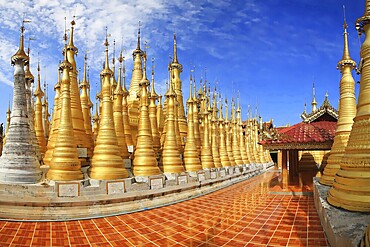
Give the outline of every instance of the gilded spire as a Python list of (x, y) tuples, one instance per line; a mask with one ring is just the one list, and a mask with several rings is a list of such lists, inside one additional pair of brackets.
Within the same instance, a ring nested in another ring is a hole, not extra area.
[(213, 168), (215, 167), (212, 154), (210, 145), (209, 124), (209, 116), (210, 112), (207, 108), (205, 104), (206, 104), (206, 98), (203, 99), (204, 105), (202, 114), (203, 124), (203, 135), (201, 153), (201, 161), (203, 169), (208, 169)]
[(174, 44), (173, 48), (174, 50), (173, 63), (178, 63), (177, 52), (177, 44), (176, 37), (176, 33), (174, 33)]
[(83, 79), (81, 83), (80, 84), (81, 92), (80, 96), (82, 112), (84, 121), (84, 126), (86, 133), (88, 141), (89, 141), (91, 150), (93, 150), (94, 146), (92, 131), (91, 119), (90, 106), (91, 101), (89, 96), (88, 91), (89, 84), (87, 78), (87, 53), (85, 53), (84, 60), (84, 64)]
[(353, 68), (357, 67), (355, 62), (350, 56), (348, 41), (348, 34), (347, 30), (348, 26), (346, 20), (345, 11), (345, 7), (343, 4), (344, 18), (344, 22), (343, 26), (344, 32), (343, 37), (344, 35), (344, 43), (343, 54), (342, 58), (338, 63), (337, 68), (341, 70), (342, 70), (345, 65), (349, 65)]
[[(346, 20), (344, 14), (344, 47), (342, 59), (338, 63), (337, 69), (339, 69), (342, 75), (340, 83), (339, 115), (333, 144), (327, 160), (327, 164), (325, 168), (322, 176), (320, 179), (320, 183), (332, 186), (336, 174), (340, 168), (340, 165), (345, 152), (349, 138), (353, 123), (353, 120), (356, 115), (355, 81), (352, 75), (352, 70), (356, 68), (356, 63), (349, 57), (348, 37)], [(326, 95), (324, 103), (325, 104), (327, 100), (327, 96)]]
[(225, 138), (227, 134), (225, 130), (225, 122), (223, 116), (223, 103), (221, 95), (220, 97), (220, 115), (218, 120), (219, 122), (219, 149), (220, 159), (222, 167), (227, 167), (231, 166), (231, 164), (228, 156), (226, 144), (226, 138)]
[(187, 123), (185, 115), (185, 110), (183, 97), (182, 90), (182, 82), (180, 76), (183, 69), (183, 66), (178, 62), (177, 49), (177, 43), (176, 34), (174, 34), (174, 50), (173, 59), (171, 63), (169, 65), (168, 69), (170, 73), (170, 84), (172, 83), (173, 88), (174, 92), (176, 95), (176, 107), (175, 118), (178, 123), (178, 127), (179, 129), (180, 135), (178, 139), (179, 141), (178, 145), (181, 145), (183, 150), (184, 144), (184, 138), (186, 137), (187, 133)]
[(152, 58), (152, 63), (151, 80), (152, 84), (151, 82), (151, 87), (150, 96), (156, 98), (156, 99), (158, 98), (158, 94), (155, 92), (155, 88), (154, 83), (155, 85), (154, 76), (155, 72), (154, 71), (155, 66), (154, 65), (154, 58)]
[(115, 90), (117, 86), (117, 82), (115, 76), (116, 78), (115, 65), (115, 39), (113, 42), (113, 48), (112, 65), (112, 70), (113, 74), (111, 78), (112, 95), (113, 95)]
[(113, 107), (113, 103), (111, 99), (111, 91), (110, 82), (113, 72), (109, 69), (108, 50), (108, 45), (109, 47), (107, 30), (106, 28), (105, 51), (105, 64), (103, 69), (100, 74), (103, 79), (102, 90), (101, 89), (102, 98), (101, 102), (102, 108), (100, 119), (99, 130), (91, 162), (91, 165), (89, 169), (90, 178), (102, 180), (127, 178), (129, 174), (128, 173), (124, 166), (120, 148), (118, 142), (113, 119), (114, 119)]
[(134, 142), (132, 136), (129, 118), (128, 107), (128, 102), (127, 100), (129, 93), (126, 88), (126, 71), (125, 58), (126, 57), (122, 56), (122, 50), (121, 53), (120, 60), (122, 60), (123, 83), (123, 87), (122, 88), (123, 92), (122, 107), (122, 111), (124, 130), (126, 140), (126, 144), (129, 146), (133, 146), (134, 144)]
[(12, 65), (15, 65), (15, 63), (17, 60), (21, 60), (24, 61), (24, 65), (27, 65), (29, 61), (29, 57), (26, 54), (24, 50), (24, 33), (25, 29), (24, 27), (24, 23), (28, 21), (23, 20), (22, 23), (22, 25), (20, 29), (21, 32), (20, 39), (19, 47), (16, 53), (11, 57), (11, 61)]
[(149, 104), (149, 117), (151, 125), (152, 134), (153, 140), (153, 147), (157, 155), (158, 155), (161, 146), (160, 141), (160, 134), (158, 129), (157, 116), (157, 110), (156, 101), (158, 98), (158, 96), (155, 91), (154, 82), (154, 58), (152, 58), (152, 77), (151, 90), (149, 98), (150, 103)]
[(122, 64), (123, 60), (122, 51), (120, 54), (119, 60), (120, 66), (119, 64), (118, 78), (118, 82), (115, 89), (114, 93), (113, 114), (114, 120), (114, 124), (116, 132), (118, 143), (119, 148), (120, 146), (120, 153), (122, 158), (125, 159), (129, 159), (129, 155), (124, 130), (124, 125), (122, 112), (123, 110), (122, 101), (123, 103), (123, 93), (121, 80), (122, 76)]
[(317, 109), (317, 103), (315, 93), (315, 88), (314, 83), (313, 81), (312, 94), (312, 103), (311, 101), (312, 108), (312, 112), (315, 112)]
[(217, 113), (218, 111), (217, 107), (216, 92), (216, 88), (213, 94), (213, 101), (211, 113), (212, 113), (211, 120), (211, 142), (212, 154), (214, 162), (214, 164), (216, 168), (221, 168), (222, 166), (219, 151), (218, 136), (219, 138), (218, 125)]
[(239, 144), (238, 139), (238, 130), (239, 128), (237, 120), (235, 114), (236, 116), (235, 103), (233, 99), (232, 101), (232, 118), (231, 122), (232, 126), (232, 150), (235, 161), (237, 165), (242, 165), (243, 163), (242, 157), (241, 156)]
[(35, 129), (36, 135), (40, 148), (41, 155), (44, 156), (46, 151), (46, 141), (44, 133), (43, 123), (42, 110), (42, 98), (44, 95), (44, 93), (41, 88), (41, 87), (40, 64), (38, 60), (38, 65), (37, 69), (38, 71), (38, 75), (36, 89), (34, 93), (35, 98), (36, 96), (35, 111)]
[[(129, 95), (127, 100), (128, 102), (128, 112), (130, 124), (130, 129), (131, 139), (135, 142), (137, 138), (138, 128), (139, 117), (140, 99), (140, 89), (141, 91), (140, 85), (143, 75), (142, 61), (144, 53), (140, 48), (140, 27), (141, 23), (139, 21), (138, 42), (137, 48), (133, 52), (133, 58), (134, 62), (133, 64), (132, 75), (129, 90)], [(133, 146), (137, 143), (132, 143)], [(130, 143), (129, 139), (126, 140)]]
[(141, 23), (139, 20), (139, 25), (137, 39), (137, 46), (136, 51), (137, 51), (141, 52), (140, 45), (141, 42), (140, 41), (141, 27), (140, 29), (141, 25)]
[(227, 97), (225, 100), (225, 128), (226, 144), (226, 148), (228, 156), (231, 166), (235, 166), (236, 164), (233, 153), (232, 148), (232, 125), (231, 127), (232, 123), (229, 120), (229, 107)]

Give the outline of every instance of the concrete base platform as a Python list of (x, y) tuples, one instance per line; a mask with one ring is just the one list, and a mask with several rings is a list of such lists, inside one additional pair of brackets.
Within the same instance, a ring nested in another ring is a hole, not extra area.
[(370, 223), (370, 213), (353, 212), (331, 206), (327, 201), (327, 193), (331, 187), (323, 185), (319, 183), (319, 178), (313, 178), (313, 188), (315, 205), (317, 210), (320, 217), (321, 223), (325, 232), (327, 238), (331, 246), (342, 247), (359, 246), (360, 242), (364, 235), (365, 231), (367, 227)]
[[(43, 220), (50, 221), (54, 220), (59, 221), (103, 217), (113, 215), (117, 215), (171, 204), (190, 199), (210, 193), (247, 179), (264, 172), (261, 166), (254, 169), (250, 169), (246, 174), (235, 174), (222, 176), (218, 176), (218, 171), (202, 171), (198, 173), (198, 179), (189, 179), (186, 173), (178, 175), (176, 183), (170, 183), (172, 180), (166, 180), (164, 175), (153, 178), (149, 178), (148, 182), (139, 182), (132, 178), (116, 180), (90, 180), (56, 182), (54, 181), (44, 181), (43, 183), (28, 185), (6, 184), (0, 184), (0, 219), (13, 220)], [(211, 177), (211, 172), (213, 172), (215, 176)]]

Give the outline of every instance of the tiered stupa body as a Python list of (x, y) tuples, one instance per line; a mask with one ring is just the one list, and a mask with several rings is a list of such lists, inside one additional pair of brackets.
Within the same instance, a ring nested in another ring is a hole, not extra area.
[(349, 210), (366, 212), (370, 212), (370, 136), (369, 132), (370, 128), (370, 43), (370, 0), (366, 0), (365, 5), (365, 12), (363, 17), (359, 18), (356, 22), (359, 32), (365, 34), (365, 39), (361, 47), (362, 66), (360, 84), (360, 88), (356, 114), (345, 152), (340, 163), (340, 167), (334, 179), (333, 186), (328, 193), (328, 202), (333, 205)]
[(356, 114), (355, 82), (351, 72), (356, 68), (356, 63), (351, 59), (349, 51), (348, 41), (347, 25), (345, 21), (344, 26), (344, 49), (342, 59), (338, 63), (337, 68), (341, 70), (342, 76), (340, 83), (340, 88), (339, 115), (333, 145), (330, 152), (325, 169), (321, 178), (320, 179), (320, 183), (327, 185), (332, 185), (336, 173), (340, 168), (340, 163), (344, 154), (348, 141), (354, 118)]
[(7, 183), (37, 183), (41, 178), (41, 173), (40, 166), (32, 140), (30, 130), (30, 125), (27, 112), (27, 104), (25, 86), (25, 75), (24, 66), (29, 62), (28, 57), (24, 51), (24, 28), (22, 25), (21, 30), (20, 45), (18, 51), (13, 55), (11, 60), (14, 67), (14, 77), (13, 100), (13, 104), (10, 123), (6, 143), (3, 149), (2, 155), (0, 158), (0, 182)]

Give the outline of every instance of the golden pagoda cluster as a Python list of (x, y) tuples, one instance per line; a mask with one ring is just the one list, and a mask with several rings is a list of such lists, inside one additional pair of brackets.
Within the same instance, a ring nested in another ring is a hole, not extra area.
[[(190, 93), (185, 105), (183, 99), (181, 75), (183, 68), (178, 59), (176, 34), (174, 37), (173, 61), (168, 66), (170, 80), (162, 103), (162, 96), (155, 93), (155, 82), (154, 59), (152, 59), (150, 79), (147, 71), (150, 66), (146, 52), (140, 49), (140, 28), (138, 34), (137, 48), (132, 52), (134, 61), (130, 89), (126, 89), (126, 71), (122, 51), (117, 59), (113, 54), (113, 66), (110, 65), (108, 34), (105, 41), (105, 64), (100, 74), (101, 88), (97, 95), (97, 101), (94, 114), (92, 114), (93, 105), (90, 93), (90, 82), (87, 75), (87, 54), (85, 54), (82, 82), (78, 82), (78, 72), (75, 58), (79, 50), (74, 44), (74, 21), (72, 21), (69, 37), (65, 33), (65, 45), (63, 51), (63, 58), (58, 69), (58, 80), (54, 87), (55, 93), (52, 118), (49, 123), (48, 102), (41, 87), (40, 68), (38, 64), (38, 76), (33, 101), (31, 93), (34, 80), (28, 62), (25, 67), (25, 89), (30, 129), (30, 139), (35, 148), (41, 166), (46, 168), (46, 179), (59, 181), (80, 180), (87, 177), (99, 180), (111, 180), (132, 177), (144, 177), (165, 174), (196, 173), (201, 170), (237, 167), (244, 165), (251, 165), (272, 163), (269, 153), (258, 144), (258, 120), (251, 118), (243, 122), (240, 102), (236, 103), (232, 98), (231, 106), (216, 89), (212, 90), (206, 81), (197, 92), (196, 83), (191, 74), (189, 81)], [(118, 74), (115, 68), (115, 59), (119, 61)], [(11, 125), (10, 108), (7, 127)]]

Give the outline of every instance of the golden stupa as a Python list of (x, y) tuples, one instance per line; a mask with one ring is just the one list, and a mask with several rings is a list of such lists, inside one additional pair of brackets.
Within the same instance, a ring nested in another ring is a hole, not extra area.
[(333, 186), (329, 191), (327, 199), (330, 204), (349, 210), (364, 212), (370, 212), (370, 137), (369, 133), (370, 127), (370, 71), (369, 67), (370, 59), (370, 0), (366, 0), (364, 15), (356, 21), (356, 26), (360, 34), (365, 34), (365, 39), (362, 45), (360, 54), (363, 62), (359, 65), (361, 71), (360, 88), (356, 114), (345, 152), (340, 163), (340, 167), (334, 179)]
[(137, 143), (136, 148), (134, 152), (133, 169), (133, 174), (136, 176), (149, 176), (161, 174), (158, 164), (156, 155), (153, 146), (153, 139), (151, 131), (151, 126), (149, 117), (148, 106), (148, 91), (149, 81), (146, 76), (146, 54), (144, 54), (144, 72), (143, 77), (139, 85), (141, 89), (140, 94), (140, 106), (138, 128), (137, 138), (136, 143)]
[(111, 99), (111, 88), (110, 83), (113, 72), (109, 69), (108, 48), (109, 43), (106, 36), (105, 47), (106, 45), (105, 54), (105, 66), (101, 73), (102, 80), (101, 98), (102, 96), (101, 105), (102, 107), (99, 124), (99, 129), (90, 168), (89, 169), (89, 176), (94, 179), (105, 180), (127, 178), (128, 176), (128, 172), (124, 166), (120, 148), (118, 144), (113, 118), (113, 103)]
[(64, 61), (58, 67), (62, 70), (61, 89), (61, 94), (59, 99), (61, 107), (60, 112), (60, 120), (58, 128), (57, 139), (55, 143), (54, 149), (50, 163), (50, 168), (45, 176), (51, 180), (79, 180), (83, 178), (83, 174), (81, 171), (81, 164), (79, 160), (75, 141), (72, 123), (71, 103), (70, 86), (70, 70), (72, 70), (72, 64), (68, 60), (66, 52), (65, 53)]
[(194, 107), (193, 106), (194, 102), (192, 92), (192, 78), (190, 74), (190, 87), (189, 98), (187, 101), (188, 116), (187, 114), (188, 119), (187, 128), (188, 126), (187, 132), (187, 136), (184, 151), (184, 163), (186, 171), (193, 172), (195, 172), (201, 170), (202, 168), (200, 161), (199, 154), (197, 147), (196, 142), (194, 131), (194, 122), (193, 111)]
[(340, 82), (340, 90), (339, 113), (336, 131), (335, 133), (334, 142), (330, 152), (324, 172), (320, 179), (320, 183), (327, 185), (332, 185), (336, 173), (340, 168), (340, 164), (346, 148), (353, 122), (353, 119), (356, 115), (355, 82), (351, 72), (356, 68), (356, 63), (351, 59), (349, 51), (348, 42), (347, 24), (344, 20), (344, 47), (342, 59), (338, 63), (337, 67), (343, 75)]

